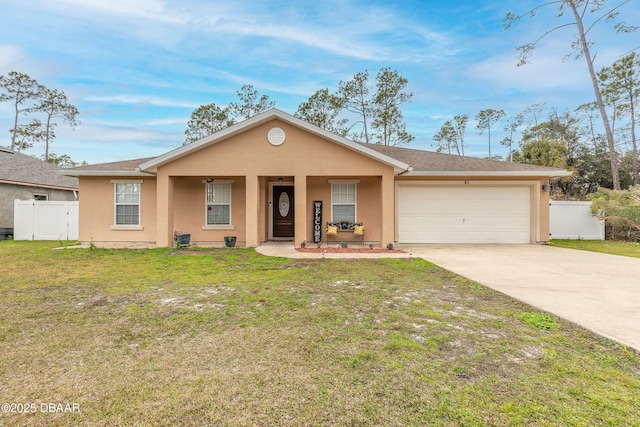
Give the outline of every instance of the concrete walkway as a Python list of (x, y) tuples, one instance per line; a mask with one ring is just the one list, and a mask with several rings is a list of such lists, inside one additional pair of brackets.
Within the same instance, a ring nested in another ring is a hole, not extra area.
[[(400, 245), (405, 254), (391, 254), (395, 257), (420, 257), (451, 271), (511, 296), (517, 299), (571, 321), (597, 333), (640, 351), (640, 259), (538, 245)], [(296, 251), (291, 243), (269, 243), (256, 248), (262, 254), (295, 258), (323, 258), (322, 254), (309, 254)], [(371, 258), (390, 257), (384, 254), (324, 254), (325, 258)]]

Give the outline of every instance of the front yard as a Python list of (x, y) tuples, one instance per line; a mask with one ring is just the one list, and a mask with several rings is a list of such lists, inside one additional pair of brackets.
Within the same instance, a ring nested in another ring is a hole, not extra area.
[[(16, 403), (0, 414), (0, 426), (139, 425), (250, 425), (441, 426), (564, 425), (640, 425), (640, 357), (635, 352), (419, 259), (299, 260), (263, 257), (251, 249), (155, 250), (52, 249), (58, 242), (0, 242), (0, 403)], [(47, 410), (76, 404), (79, 410), (59, 413)]]
[(627, 256), (640, 258), (640, 243), (635, 242), (591, 240), (581, 240), (555, 239), (550, 242), (551, 245), (559, 247), (605, 253), (610, 254)]

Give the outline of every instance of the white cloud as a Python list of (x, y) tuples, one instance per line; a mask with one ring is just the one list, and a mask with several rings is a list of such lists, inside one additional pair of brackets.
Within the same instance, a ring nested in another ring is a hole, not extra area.
[(180, 125), (185, 127), (189, 117), (170, 117), (168, 118), (148, 120), (144, 121), (142, 124), (146, 126), (159, 126), (176, 125)]
[(24, 54), (22, 49), (18, 46), (10, 44), (0, 44), (0, 74), (4, 74), (14, 69), (16, 64), (24, 58)]
[(88, 96), (85, 100), (89, 102), (96, 102), (108, 104), (131, 104), (136, 105), (140, 104), (164, 107), (168, 107), (189, 108), (193, 109), (199, 106), (197, 103), (181, 101), (150, 96), (138, 95), (117, 95), (113, 96)]
[(336, 55), (362, 60), (391, 61), (399, 62), (406, 61), (413, 62), (425, 58), (425, 45), (432, 54), (449, 52), (441, 47), (449, 44), (449, 37), (427, 28), (416, 22), (412, 22), (410, 17), (398, 15), (388, 8), (370, 6), (364, 7), (360, 4), (343, 1), (339, 2), (324, 2), (321, 7), (311, 7), (307, 5), (284, 7), (271, 7), (258, 3), (249, 4), (240, 2), (230, 3), (222, 12), (217, 9), (217, 5), (207, 6), (199, 4), (198, 9), (189, 11), (193, 16), (192, 25), (208, 34), (222, 34), (278, 40), (287, 43), (276, 50), (293, 50), (292, 46), (309, 47)]
[(76, 127), (75, 130), (60, 127), (57, 133), (59, 138), (63, 139), (81, 141), (93, 141), (112, 142), (116, 141), (131, 142), (139, 142), (157, 140), (159, 141), (167, 139), (167, 133), (149, 129), (132, 127), (128, 124), (97, 122), (83, 122), (81, 126)]
[(85, 9), (89, 9), (99, 13), (105, 13), (138, 19), (140, 18), (165, 22), (175, 24), (183, 24), (189, 21), (187, 17), (173, 10), (167, 10), (163, 1), (159, 0), (93, 0), (89, 1), (83, 0), (56, 0), (57, 3), (71, 6), (80, 10)]
[(233, 22), (216, 25), (216, 30), (219, 31), (248, 36), (266, 37), (289, 41), (320, 49), (335, 54), (361, 59), (372, 59), (376, 58), (376, 52), (380, 54), (373, 45), (361, 42), (359, 43), (348, 37), (318, 29), (308, 28), (303, 28), (292, 26), (279, 26), (267, 24), (240, 22)]
[(513, 55), (503, 54), (472, 65), (468, 70), (467, 76), (487, 81), (504, 88), (516, 88), (525, 91), (532, 91), (549, 90), (582, 87), (590, 81), (584, 62), (576, 61), (567, 61), (563, 63), (560, 58), (549, 55), (539, 56), (529, 64), (519, 67), (515, 66), (517, 61)]

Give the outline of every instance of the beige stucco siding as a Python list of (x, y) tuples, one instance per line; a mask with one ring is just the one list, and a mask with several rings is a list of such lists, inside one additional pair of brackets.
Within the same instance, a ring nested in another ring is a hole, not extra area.
[[(325, 222), (330, 219), (331, 205), (331, 185), (328, 179), (346, 179), (359, 180), (358, 191), (358, 220), (367, 223), (367, 240), (381, 241), (384, 229), (389, 240), (393, 240), (393, 205), (390, 211), (391, 215), (383, 220), (382, 191), (381, 182), (384, 177), (393, 186), (393, 168), (378, 161), (278, 120), (274, 120), (223, 141), (188, 154), (159, 167), (157, 173), (160, 182), (170, 179), (173, 183), (173, 220), (162, 224), (158, 230), (158, 245), (165, 245), (174, 230), (191, 234), (194, 242), (221, 242), (226, 235), (234, 235), (240, 243), (245, 242), (249, 245), (256, 245), (270, 238), (270, 183), (277, 182), (279, 177), (296, 188), (296, 243), (312, 239), (312, 201), (323, 200), (325, 209)], [(204, 223), (204, 185), (201, 181), (207, 178), (235, 180), (232, 186), (232, 217), (233, 229), (223, 230), (201, 230)], [(287, 138), (281, 146), (273, 146), (267, 140), (267, 132), (274, 127), (281, 127), (285, 132)], [(162, 193), (164, 189), (159, 187), (158, 201), (166, 200), (168, 196)]]
[[(274, 184), (294, 186), (295, 229), (295, 244), (313, 241), (313, 201), (323, 201), (322, 236), (326, 242), (326, 222), (331, 221), (331, 182), (355, 182), (357, 186), (356, 220), (365, 224), (365, 241), (385, 244), (396, 242), (396, 187), (405, 181), (424, 182), (430, 185), (528, 186), (530, 190), (530, 226), (532, 243), (549, 239), (549, 193), (542, 191), (542, 184), (548, 182), (548, 177), (514, 176), (496, 176), (498, 172), (485, 176), (400, 176), (395, 176), (394, 166), (343, 145), (340, 139), (330, 140), (279, 118), (274, 118), (268, 122), (240, 129), (233, 135), (206, 145), (180, 148), (145, 165), (156, 165), (145, 172), (156, 173), (155, 177), (116, 178), (85, 176), (80, 177), (80, 240), (87, 241), (155, 242), (159, 246), (172, 246), (175, 232), (188, 233), (194, 243), (222, 243), (225, 236), (235, 236), (239, 244), (254, 246), (273, 238), (273, 207), (272, 192)], [(114, 227), (114, 179), (141, 181), (141, 225), (136, 227)], [(231, 183), (231, 226), (207, 226), (206, 221), (206, 179), (213, 179)], [(269, 144), (267, 133), (275, 127), (283, 129), (287, 139), (280, 145)], [(360, 240), (352, 234), (341, 233), (330, 241)], [(221, 132), (217, 138), (223, 138), (225, 133)], [(168, 159), (164, 165), (162, 159)]]
[[(158, 172), (173, 176), (206, 176), (210, 175), (231, 176), (255, 175), (260, 176), (293, 176), (302, 174), (308, 176), (320, 175), (343, 176), (380, 175), (385, 171), (392, 171), (391, 167), (365, 156), (280, 121), (275, 120), (185, 156), (160, 167)], [(286, 132), (286, 140), (281, 146), (273, 146), (267, 142), (267, 132), (274, 127), (280, 127)]]
[[(358, 222), (362, 222), (365, 226), (365, 240), (378, 242), (382, 241), (382, 236), (381, 177), (368, 177), (355, 178), (357, 197), (356, 214)], [(307, 203), (309, 207), (305, 221), (308, 225), (306, 235), (306, 241), (313, 241), (313, 231), (311, 227), (314, 216), (312, 205), (314, 201), (323, 201), (323, 207), (323, 239), (326, 239), (325, 227), (327, 222), (331, 221), (331, 204), (332, 200), (331, 191), (331, 181), (353, 181), (353, 178), (341, 176), (333, 177), (308, 177), (307, 182)], [(341, 232), (337, 237), (331, 237), (331, 241), (358, 241), (361, 239), (348, 232)]]
[(225, 236), (234, 235), (240, 243), (245, 241), (245, 177), (229, 177), (215, 176), (217, 181), (231, 181), (231, 226), (207, 227), (206, 222), (206, 184), (203, 182), (207, 177), (177, 177), (173, 179), (174, 185), (173, 207), (174, 211), (174, 218), (173, 225), (174, 231), (191, 234), (191, 240), (198, 242), (222, 242)]
[(104, 177), (81, 177), (79, 181), (79, 240), (85, 242), (93, 241), (98, 242), (114, 241), (131, 242), (156, 242), (156, 177), (134, 177), (128, 178), (118, 176), (117, 181), (141, 181), (140, 208), (140, 229), (133, 230), (124, 228), (118, 229), (114, 226), (115, 222), (114, 187), (114, 178)]

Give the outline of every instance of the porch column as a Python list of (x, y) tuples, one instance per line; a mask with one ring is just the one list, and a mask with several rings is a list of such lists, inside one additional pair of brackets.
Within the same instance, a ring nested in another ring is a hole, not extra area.
[(246, 236), (245, 241), (246, 247), (257, 247), (259, 244), (258, 221), (259, 203), (259, 178), (255, 175), (248, 175), (246, 178), (246, 186), (245, 190), (246, 194), (246, 201), (245, 206), (246, 218), (245, 222)]
[(307, 239), (307, 229), (309, 220), (307, 213), (307, 179), (306, 175), (295, 175), (294, 181), (295, 214), (295, 225), (294, 246), (298, 246), (303, 241)]
[(395, 182), (393, 173), (389, 173), (382, 176), (381, 185), (382, 213), (381, 211), (382, 222), (381, 245), (385, 246), (389, 243), (395, 242)]
[(169, 247), (173, 246), (173, 200), (174, 184), (173, 180), (170, 176), (163, 174), (157, 174), (157, 203), (156, 242), (157, 247)]

